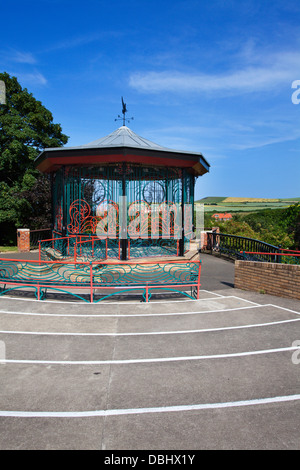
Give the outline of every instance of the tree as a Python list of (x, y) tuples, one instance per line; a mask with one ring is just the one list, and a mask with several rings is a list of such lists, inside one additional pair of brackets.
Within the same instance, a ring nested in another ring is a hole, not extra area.
[[(15, 238), (16, 228), (23, 226), (37, 228), (35, 218), (37, 206), (39, 210), (38, 216), (49, 213), (46, 206), (50, 199), (50, 192), (46, 177), (40, 174), (34, 167), (34, 161), (42, 149), (48, 147), (60, 147), (67, 143), (68, 137), (62, 133), (61, 124), (54, 124), (52, 113), (41, 104), (26, 88), (22, 88), (17, 79), (4, 72), (0, 74), (0, 80), (4, 81), (6, 88), (6, 104), (0, 104), (0, 243), (10, 242)], [(36, 184), (39, 189), (38, 194), (32, 192)], [(40, 204), (35, 200), (40, 196)]]
[(298, 203), (282, 209), (268, 209), (262, 210), (248, 214), (234, 214), (233, 219), (227, 222), (217, 221), (212, 219), (212, 213), (205, 213), (205, 228), (211, 228), (218, 225), (221, 233), (223, 233), (257, 239), (275, 246), (280, 246), (286, 249), (300, 250), (300, 204)]

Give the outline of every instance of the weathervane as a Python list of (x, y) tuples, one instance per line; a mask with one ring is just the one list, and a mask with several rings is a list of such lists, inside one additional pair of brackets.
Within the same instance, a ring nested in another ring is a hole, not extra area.
[(126, 104), (124, 102), (123, 97), (121, 98), (122, 102), (122, 112), (123, 116), (122, 118), (119, 114), (118, 116), (119, 117), (115, 119), (115, 121), (122, 120), (123, 120), (123, 126), (125, 126), (125, 122), (127, 121), (128, 123), (129, 121), (134, 119), (133, 117), (129, 118), (125, 118), (127, 117), (125, 116), (128, 111), (127, 112)]

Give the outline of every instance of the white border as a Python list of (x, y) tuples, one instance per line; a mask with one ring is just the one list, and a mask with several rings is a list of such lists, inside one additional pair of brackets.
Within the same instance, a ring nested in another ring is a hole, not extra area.
[[(242, 329), (270, 326), (289, 323), (296, 322), (300, 321), (300, 317), (295, 319), (282, 320), (271, 322), (254, 324), (238, 325), (226, 327), (208, 328), (204, 329), (182, 330), (166, 330), (162, 331), (122, 332), (109, 332), (105, 333), (83, 332), (64, 332), (32, 331), (4, 330), (0, 330), (0, 334), (9, 334), (32, 335), (55, 336), (93, 336), (97, 337), (108, 336), (138, 336), (161, 335), (169, 335), (186, 334), (201, 333)], [(256, 308), (254, 307), (242, 307), (245, 308)]]
[(4, 359), (0, 362), (3, 364), (25, 364), (70, 365), (122, 365), (135, 364), (156, 363), (177, 362), (188, 361), (207, 360), (249, 356), (284, 352), (289, 351), (299, 350), (299, 346), (289, 346), (287, 347), (270, 349), (264, 350), (248, 351), (236, 353), (231, 353), (211, 355), (185, 356), (167, 357), (155, 358), (133, 359), (108, 360), (90, 361), (68, 361), (38, 360)]
[[(200, 315), (203, 313), (208, 313), (225, 312), (246, 309), (256, 308), (268, 306), (274, 306), (271, 304), (266, 304), (262, 305), (258, 304), (254, 304), (249, 306), (228, 308), (222, 308), (214, 310), (210, 310), (181, 312), (150, 313), (143, 313), (129, 314), (115, 313), (93, 314), (81, 314), (55, 313), (33, 312), (24, 312), (4, 310), (0, 310), (0, 314), (10, 315), (8, 314), (16, 315), (53, 317), (80, 318), (84, 318), (86, 317), (91, 318), (114, 317), (125, 317), (123, 318), (132, 317), (141, 317), (164, 316), (173, 316), (196, 315)], [(202, 299), (208, 301), (212, 299)], [(247, 300), (244, 302), (248, 302)]]
[(118, 409), (112, 409), (76, 412), (72, 411), (66, 412), (58, 411), (46, 412), (32, 411), (0, 411), (0, 417), (41, 418), (75, 418), (98, 417), (102, 417), (128, 415), (139, 414), (155, 413), (178, 412), (195, 411), (215, 409), (223, 409), (235, 407), (239, 407), (263, 405), (277, 403), (291, 402), (300, 400), (300, 394), (293, 394), (295, 395), (282, 396), (245, 400), (227, 402), (211, 403), (188, 405), (180, 405), (144, 408)]

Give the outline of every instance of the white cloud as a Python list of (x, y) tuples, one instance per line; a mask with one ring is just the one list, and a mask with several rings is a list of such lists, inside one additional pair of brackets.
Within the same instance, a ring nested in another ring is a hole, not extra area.
[(10, 48), (5, 50), (0, 50), (0, 59), (3, 63), (2, 68), (8, 72), (12, 76), (16, 76), (24, 86), (45, 86), (48, 82), (44, 75), (36, 69), (38, 68), (33, 65), (38, 62), (31, 52), (26, 52)]
[(16, 75), (22, 84), (29, 85), (40, 85), (45, 86), (48, 82), (44, 75), (37, 71), (30, 73), (13, 73), (10, 75)]
[(129, 81), (130, 86), (142, 92), (151, 93), (156, 93), (169, 91), (174, 92), (188, 92), (201, 93), (205, 92), (214, 93), (220, 92), (234, 94), (261, 91), (272, 89), (279, 85), (290, 82), (299, 75), (300, 52), (292, 52), (290, 53), (280, 53), (258, 58), (260, 62), (255, 65), (245, 65), (238, 70), (233, 70), (226, 73), (188, 73), (173, 71), (162, 71), (138, 72), (131, 74)]
[(23, 51), (17, 50), (11, 48), (9, 49), (0, 51), (1, 60), (4, 62), (22, 63), (25, 64), (34, 64), (37, 62), (36, 59), (32, 53)]
[(118, 31), (97, 31), (81, 35), (69, 37), (67, 37), (58, 42), (54, 43), (48, 48), (43, 52), (53, 52), (61, 50), (77, 48), (78, 47), (87, 45), (96, 42), (114, 37), (119, 37), (122, 33)]
[(232, 149), (241, 150), (256, 149), (264, 147), (270, 145), (293, 141), (300, 139), (300, 131), (293, 131), (295, 132), (291, 132), (287, 135), (284, 135), (284, 134), (278, 137), (273, 137), (266, 138), (258, 136), (257, 135), (256, 140), (245, 142), (247, 143), (239, 144), (232, 144), (231, 147)]
[(13, 55), (12, 56), (12, 61), (19, 63), (34, 64), (36, 63), (36, 60), (32, 53), (19, 51), (14, 51)]

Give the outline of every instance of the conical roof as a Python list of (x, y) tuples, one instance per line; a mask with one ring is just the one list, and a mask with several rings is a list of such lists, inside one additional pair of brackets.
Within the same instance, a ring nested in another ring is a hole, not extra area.
[(81, 148), (86, 148), (121, 147), (132, 147), (144, 149), (167, 150), (166, 148), (159, 145), (138, 135), (126, 126), (122, 126), (110, 134), (104, 137), (91, 142), (82, 146)]
[(157, 144), (140, 136), (124, 125), (117, 129), (109, 135), (80, 146), (72, 147), (45, 148), (35, 160), (36, 167), (42, 172), (51, 172), (56, 171), (61, 165), (93, 165), (105, 163), (116, 163), (120, 162), (137, 163), (148, 165), (153, 165), (170, 166), (190, 169), (196, 177), (209, 171), (210, 166), (201, 153), (171, 149)]

